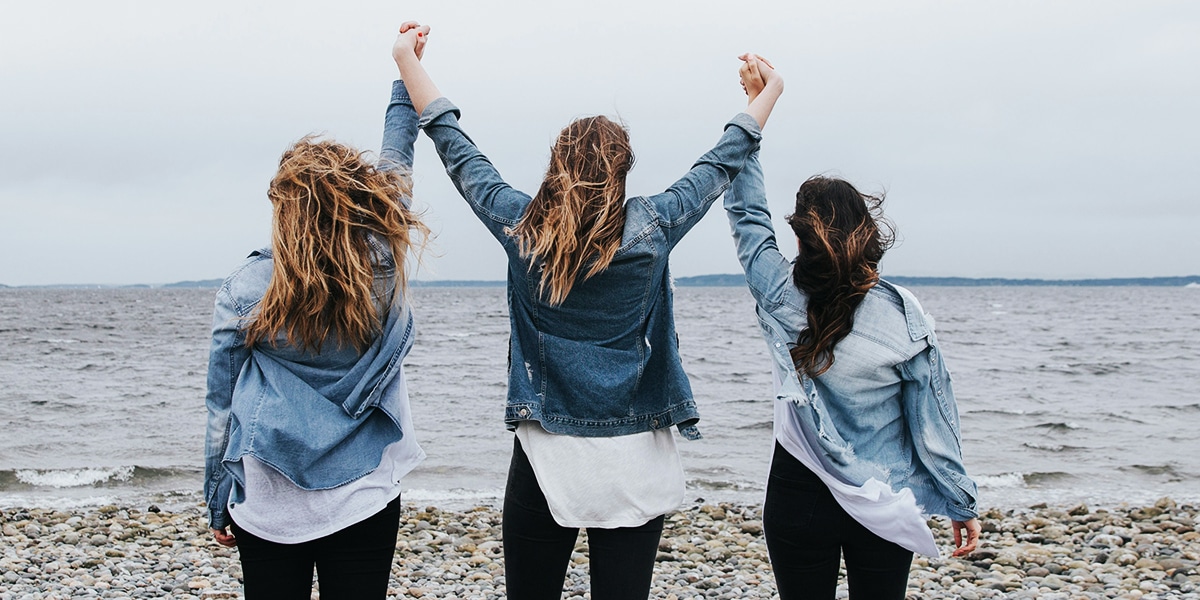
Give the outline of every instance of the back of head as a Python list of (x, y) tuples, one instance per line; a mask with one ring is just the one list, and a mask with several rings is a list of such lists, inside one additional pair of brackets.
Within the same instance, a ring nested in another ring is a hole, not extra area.
[(797, 193), (795, 213), (787, 218), (799, 241), (800, 248), (793, 270), (793, 282), (808, 297), (807, 310), (808, 327), (802, 331), (791, 354), (797, 369), (812, 376), (824, 373), (834, 362), (833, 348), (853, 328), (855, 311), (868, 291), (878, 280), (878, 263), (894, 240), (894, 228), (881, 214), (882, 196), (863, 195), (851, 184), (841, 179), (816, 176), (806, 181)]
[(518, 224), (512, 231), (517, 240), (521, 255), (541, 266), (540, 291), (551, 304), (562, 304), (582, 271), (585, 279), (607, 268), (619, 247), (623, 231), (626, 175), (633, 166), (634, 157), (627, 132), (623, 126), (603, 116), (576, 119), (562, 130), (552, 149), (550, 163), (543, 183)]
[(372, 237), (389, 248), (396, 268), (393, 295), (405, 286), (405, 259), (415, 240), (423, 243), (428, 230), (400, 200), (411, 196), (411, 185), (399, 172), (379, 169), (359, 151), (341, 144), (306, 136), (284, 152), (268, 193), (273, 206), (273, 273), (260, 305), (245, 329), (248, 346), (264, 340), (273, 344), (282, 332), (290, 345), (318, 352), (331, 337), (339, 347), (352, 346), (363, 352), (382, 329), (378, 300), (387, 306), (392, 299), (378, 298), (374, 282), (379, 254), (368, 239)]

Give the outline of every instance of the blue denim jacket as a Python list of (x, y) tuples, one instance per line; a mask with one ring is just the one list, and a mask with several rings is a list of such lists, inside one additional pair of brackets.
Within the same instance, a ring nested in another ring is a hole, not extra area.
[(622, 243), (609, 267), (591, 278), (577, 281), (563, 304), (550, 306), (538, 293), (539, 268), (520, 256), (516, 240), (509, 232), (519, 222), (532, 198), (510, 187), (458, 124), (459, 109), (442, 97), (425, 108), (420, 125), (432, 139), (452, 181), (491, 234), (500, 242), (508, 256), (508, 298), (511, 330), (508, 396), (505, 420), (511, 430), (522, 420), (536, 420), (550, 433), (589, 437), (611, 437), (676, 426), (688, 439), (698, 438), (698, 412), (680, 359), (675, 331), (668, 261), (669, 253), (728, 187), (761, 137), (758, 125), (749, 115), (739, 114), (730, 121), (718, 143), (664, 193), (627, 199)]
[(833, 367), (815, 379), (796, 373), (789, 351), (807, 324), (806, 297), (791, 281), (792, 265), (778, 250), (765, 195), (762, 171), (755, 151), (727, 193), (724, 203), (750, 290), (757, 303), (756, 312), (781, 384), (778, 400), (789, 401), (803, 428), (818, 442), (823, 466), (846, 483), (859, 486), (872, 477), (890, 484), (893, 490), (909, 487), (925, 512), (964, 521), (976, 516), (977, 489), (962, 464), (959, 418), (949, 376), (931, 321), (910, 291), (882, 280), (870, 290), (858, 308), (851, 333), (836, 345)]
[[(385, 447), (404, 436), (396, 413), (399, 395), (382, 395), (412, 345), (414, 322), (407, 305), (398, 294), (391, 305), (397, 270), (389, 246), (371, 237), (376, 258), (375, 295), (383, 316), (382, 332), (361, 355), (354, 347), (340, 348), (330, 339), (319, 353), (306, 352), (288, 345), (282, 336), (277, 346), (262, 342), (249, 351), (241, 328), (261, 300), (273, 270), (272, 251), (264, 248), (253, 253), (224, 281), (216, 296), (208, 376), (204, 493), (212, 529), (229, 525), (228, 502), (242, 502), (244, 486), (243, 456), (250, 455), (279, 471), (299, 487), (311, 490), (335, 488), (367, 475), (379, 465)], [(380, 168), (411, 169), (417, 116), (402, 82), (395, 82), (385, 121)]]

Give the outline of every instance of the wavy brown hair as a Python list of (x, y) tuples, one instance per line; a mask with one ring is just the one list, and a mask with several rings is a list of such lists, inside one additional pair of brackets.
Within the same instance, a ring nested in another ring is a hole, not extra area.
[(627, 131), (623, 126), (603, 116), (576, 119), (560, 133), (551, 151), (550, 164), (542, 184), (520, 221), (510, 232), (516, 237), (520, 254), (541, 267), (539, 291), (549, 303), (556, 305), (564, 301), (581, 274), (585, 280), (608, 267), (620, 245), (624, 228), (626, 175), (633, 166), (634, 158)]
[[(381, 306), (388, 308), (405, 286), (405, 263), (411, 248), (423, 246), (429, 231), (400, 199), (412, 197), (410, 179), (402, 172), (377, 168), (362, 152), (339, 143), (307, 136), (285, 151), (267, 194), (273, 206), (272, 244), (274, 257), (273, 273), (258, 308), (244, 328), (247, 347), (265, 340), (274, 346), (282, 332), (289, 345), (318, 353), (329, 339), (335, 340), (339, 348), (352, 346), (362, 353), (382, 330)], [(373, 237), (389, 247), (396, 270), (390, 298), (380, 298), (374, 280), (381, 257), (368, 238)]]
[(787, 218), (799, 241), (800, 249), (793, 268), (793, 283), (807, 295), (807, 327), (801, 331), (791, 354), (796, 369), (814, 377), (826, 372), (834, 363), (834, 346), (852, 331), (855, 311), (867, 293), (878, 281), (878, 263), (894, 240), (894, 226), (882, 216), (883, 197), (863, 194), (842, 179), (814, 176), (801, 185), (796, 197), (795, 213)]

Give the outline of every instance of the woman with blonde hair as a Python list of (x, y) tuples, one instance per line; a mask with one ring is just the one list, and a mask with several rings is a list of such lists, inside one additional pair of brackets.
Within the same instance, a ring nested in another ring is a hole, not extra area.
[[(911, 292), (879, 278), (878, 264), (892, 240), (891, 228), (878, 212), (883, 199), (862, 194), (845, 180), (816, 176), (801, 184), (789, 221), (800, 252), (793, 263), (785, 259), (778, 248), (767, 204), (757, 152), (753, 152), (724, 199), (737, 249), (770, 353), (776, 385), (775, 445), (764, 507), (764, 531), (781, 600), (835, 597), (840, 565), (844, 557), (850, 598), (904, 599), (913, 551), (936, 557), (938, 550), (922, 512), (951, 517), (958, 557), (971, 553), (978, 543), (977, 488), (963, 467), (957, 410), (950, 379), (932, 324)], [(768, 89), (775, 74), (769, 63), (750, 55), (742, 82), (751, 100)]]
[(285, 152), (267, 193), (273, 207), (272, 246), (253, 252), (217, 291), (208, 378), (205, 494), (211, 527), (218, 544), (239, 547), (246, 598), (310, 598), (315, 565), (322, 598), (385, 598), (400, 515), (400, 480), (425, 457), (414, 436), (401, 361), (413, 342), (413, 317), (405, 298), (405, 264), (428, 233), (411, 209), (411, 166), (418, 119), (402, 81), (396, 81), (386, 115), (379, 162), (370, 161), (362, 152), (336, 142), (304, 137)]
[(646, 599), (665, 515), (683, 501), (684, 477), (670, 427), (678, 427), (684, 437), (697, 438), (698, 413), (680, 360), (674, 328), (668, 258), (671, 251), (724, 191), (760, 140), (760, 131), (783, 87), (779, 78), (725, 126), (723, 137), (679, 180), (660, 195), (626, 197), (625, 182), (634, 159), (625, 127), (602, 116), (574, 120), (557, 136), (544, 182), (533, 197), (511, 188), (460, 127), (457, 108), (440, 94), (413, 52), (424, 33), (407, 22), (392, 51), (421, 117), (421, 126), (434, 143), (454, 184), (507, 255), (511, 340), (506, 425), (516, 433), (503, 510), (506, 591), (513, 600), (560, 599), (567, 565), (580, 528), (587, 528), (593, 600)]

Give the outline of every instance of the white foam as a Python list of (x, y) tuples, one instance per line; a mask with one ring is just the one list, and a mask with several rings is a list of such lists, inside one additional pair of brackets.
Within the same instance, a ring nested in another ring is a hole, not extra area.
[(504, 488), (482, 490), (459, 488), (448, 490), (434, 490), (415, 488), (403, 490), (402, 497), (403, 501), (421, 504), (430, 504), (445, 508), (467, 507), (481, 504), (486, 505), (496, 505), (504, 496)]
[(17, 470), (15, 474), (17, 479), (22, 482), (33, 486), (61, 488), (82, 487), (91, 486), (109, 481), (127, 481), (133, 477), (134, 466), (119, 466), (110, 468), (92, 468), (49, 470)]
[(1026, 487), (1025, 483), (1024, 474), (1017, 472), (1011, 473), (1004, 473), (993, 475), (979, 475), (972, 477), (980, 488), (1021, 488)]

